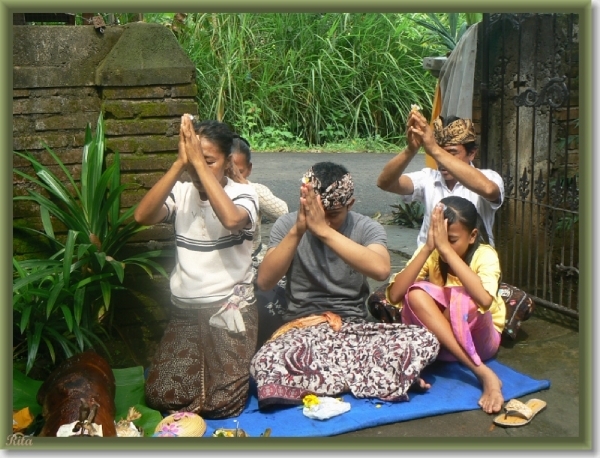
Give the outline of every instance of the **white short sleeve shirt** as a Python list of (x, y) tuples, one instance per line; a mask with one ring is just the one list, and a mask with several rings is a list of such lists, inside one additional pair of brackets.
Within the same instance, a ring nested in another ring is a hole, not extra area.
[(430, 223), (431, 212), (437, 203), (443, 198), (454, 195), (466, 198), (474, 204), (483, 221), (489, 236), (491, 246), (494, 246), (493, 229), (495, 214), (504, 201), (504, 185), (503, 180), (497, 172), (487, 169), (479, 169), (484, 175), (498, 186), (500, 191), (500, 198), (498, 203), (491, 202), (465, 187), (461, 183), (457, 182), (452, 190), (448, 188), (440, 172), (435, 169), (425, 168), (421, 170), (405, 174), (412, 180), (414, 189), (413, 194), (401, 196), (404, 202), (409, 203), (413, 201), (418, 201), (424, 204), (424, 219), (417, 240), (418, 246), (425, 244)]
[(252, 241), (258, 215), (258, 197), (252, 186), (237, 183), (229, 179), (224, 189), (235, 205), (243, 207), (248, 213), (252, 226), (238, 231), (231, 231), (225, 228), (216, 215), (209, 201), (202, 201), (198, 192), (191, 182), (177, 182), (165, 202), (168, 214), (164, 221), (172, 221), (174, 225), (177, 257), (177, 261), (170, 277), (171, 298), (174, 304), (180, 307), (194, 307), (201, 304), (214, 304), (228, 297), (237, 283), (251, 283), (253, 275), (251, 265)]

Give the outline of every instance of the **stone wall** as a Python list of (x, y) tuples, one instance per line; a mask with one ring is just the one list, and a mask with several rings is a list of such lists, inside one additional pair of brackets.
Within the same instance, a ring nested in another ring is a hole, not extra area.
[[(100, 112), (104, 113), (108, 162), (115, 150), (121, 154), (122, 181), (129, 186), (121, 201), (124, 208), (134, 205), (170, 165), (176, 157), (180, 116), (185, 113), (197, 114), (195, 75), (195, 66), (184, 53), (170, 30), (158, 24), (134, 23), (123, 26), (108, 26), (102, 34), (91, 26), (13, 26), (13, 150), (29, 151), (60, 176), (64, 176), (45, 149), (44, 143), (57, 154), (78, 180), (85, 129), (89, 122), (94, 133)], [(33, 253), (40, 249), (33, 237), (18, 230), (20, 226), (41, 227), (38, 208), (30, 203), (18, 202), (13, 207), (14, 239), (13, 254)], [(151, 240), (166, 241), (172, 236), (170, 228), (158, 225), (138, 235), (137, 241), (141, 243)], [(14, 196), (26, 194), (26, 184), (18, 176), (13, 175)], [(33, 173), (25, 161), (15, 155), (13, 165), (23, 171)]]

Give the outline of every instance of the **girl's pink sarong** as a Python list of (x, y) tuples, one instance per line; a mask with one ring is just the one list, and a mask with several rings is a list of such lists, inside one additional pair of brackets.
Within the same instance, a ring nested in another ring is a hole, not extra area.
[[(410, 302), (408, 298), (410, 291), (416, 288), (423, 290), (432, 297), (442, 312), (449, 308), (450, 322), (455, 338), (477, 366), (483, 361), (490, 359), (497, 353), (500, 344), (501, 334), (494, 328), (491, 312), (480, 313), (479, 308), (462, 286), (442, 287), (426, 281), (419, 281), (410, 286), (405, 296), (404, 306), (402, 310), (402, 320), (404, 324), (424, 325), (411, 309)], [(437, 359), (444, 361), (456, 361), (455, 357), (448, 351), (442, 347), (438, 355)]]

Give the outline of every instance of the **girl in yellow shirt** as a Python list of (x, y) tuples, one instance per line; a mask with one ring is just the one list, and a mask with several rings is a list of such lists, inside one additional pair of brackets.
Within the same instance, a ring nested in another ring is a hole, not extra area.
[(393, 277), (386, 291), (388, 302), (402, 305), (402, 323), (424, 326), (435, 334), (442, 346), (438, 359), (448, 361), (458, 361), (465, 365), (476, 375), (483, 387), (483, 393), (478, 403), (486, 413), (500, 412), (504, 400), (501, 390), (502, 383), (495, 373), (482, 362), (491, 358), (497, 353), (506, 313), (504, 302), (498, 294), (500, 271), (498, 255), (488, 243), (488, 235), (474, 205), (466, 199), (458, 196), (450, 196), (441, 200), (433, 210), (427, 240), (415, 253), (404, 269)]

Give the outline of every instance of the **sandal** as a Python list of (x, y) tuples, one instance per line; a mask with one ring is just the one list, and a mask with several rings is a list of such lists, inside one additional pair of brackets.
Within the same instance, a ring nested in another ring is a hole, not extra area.
[(534, 416), (546, 407), (546, 402), (538, 399), (531, 399), (525, 404), (515, 399), (511, 399), (505, 406), (504, 409), (505, 413), (497, 416), (493, 420), (496, 425), (512, 427), (526, 425), (532, 420)]

